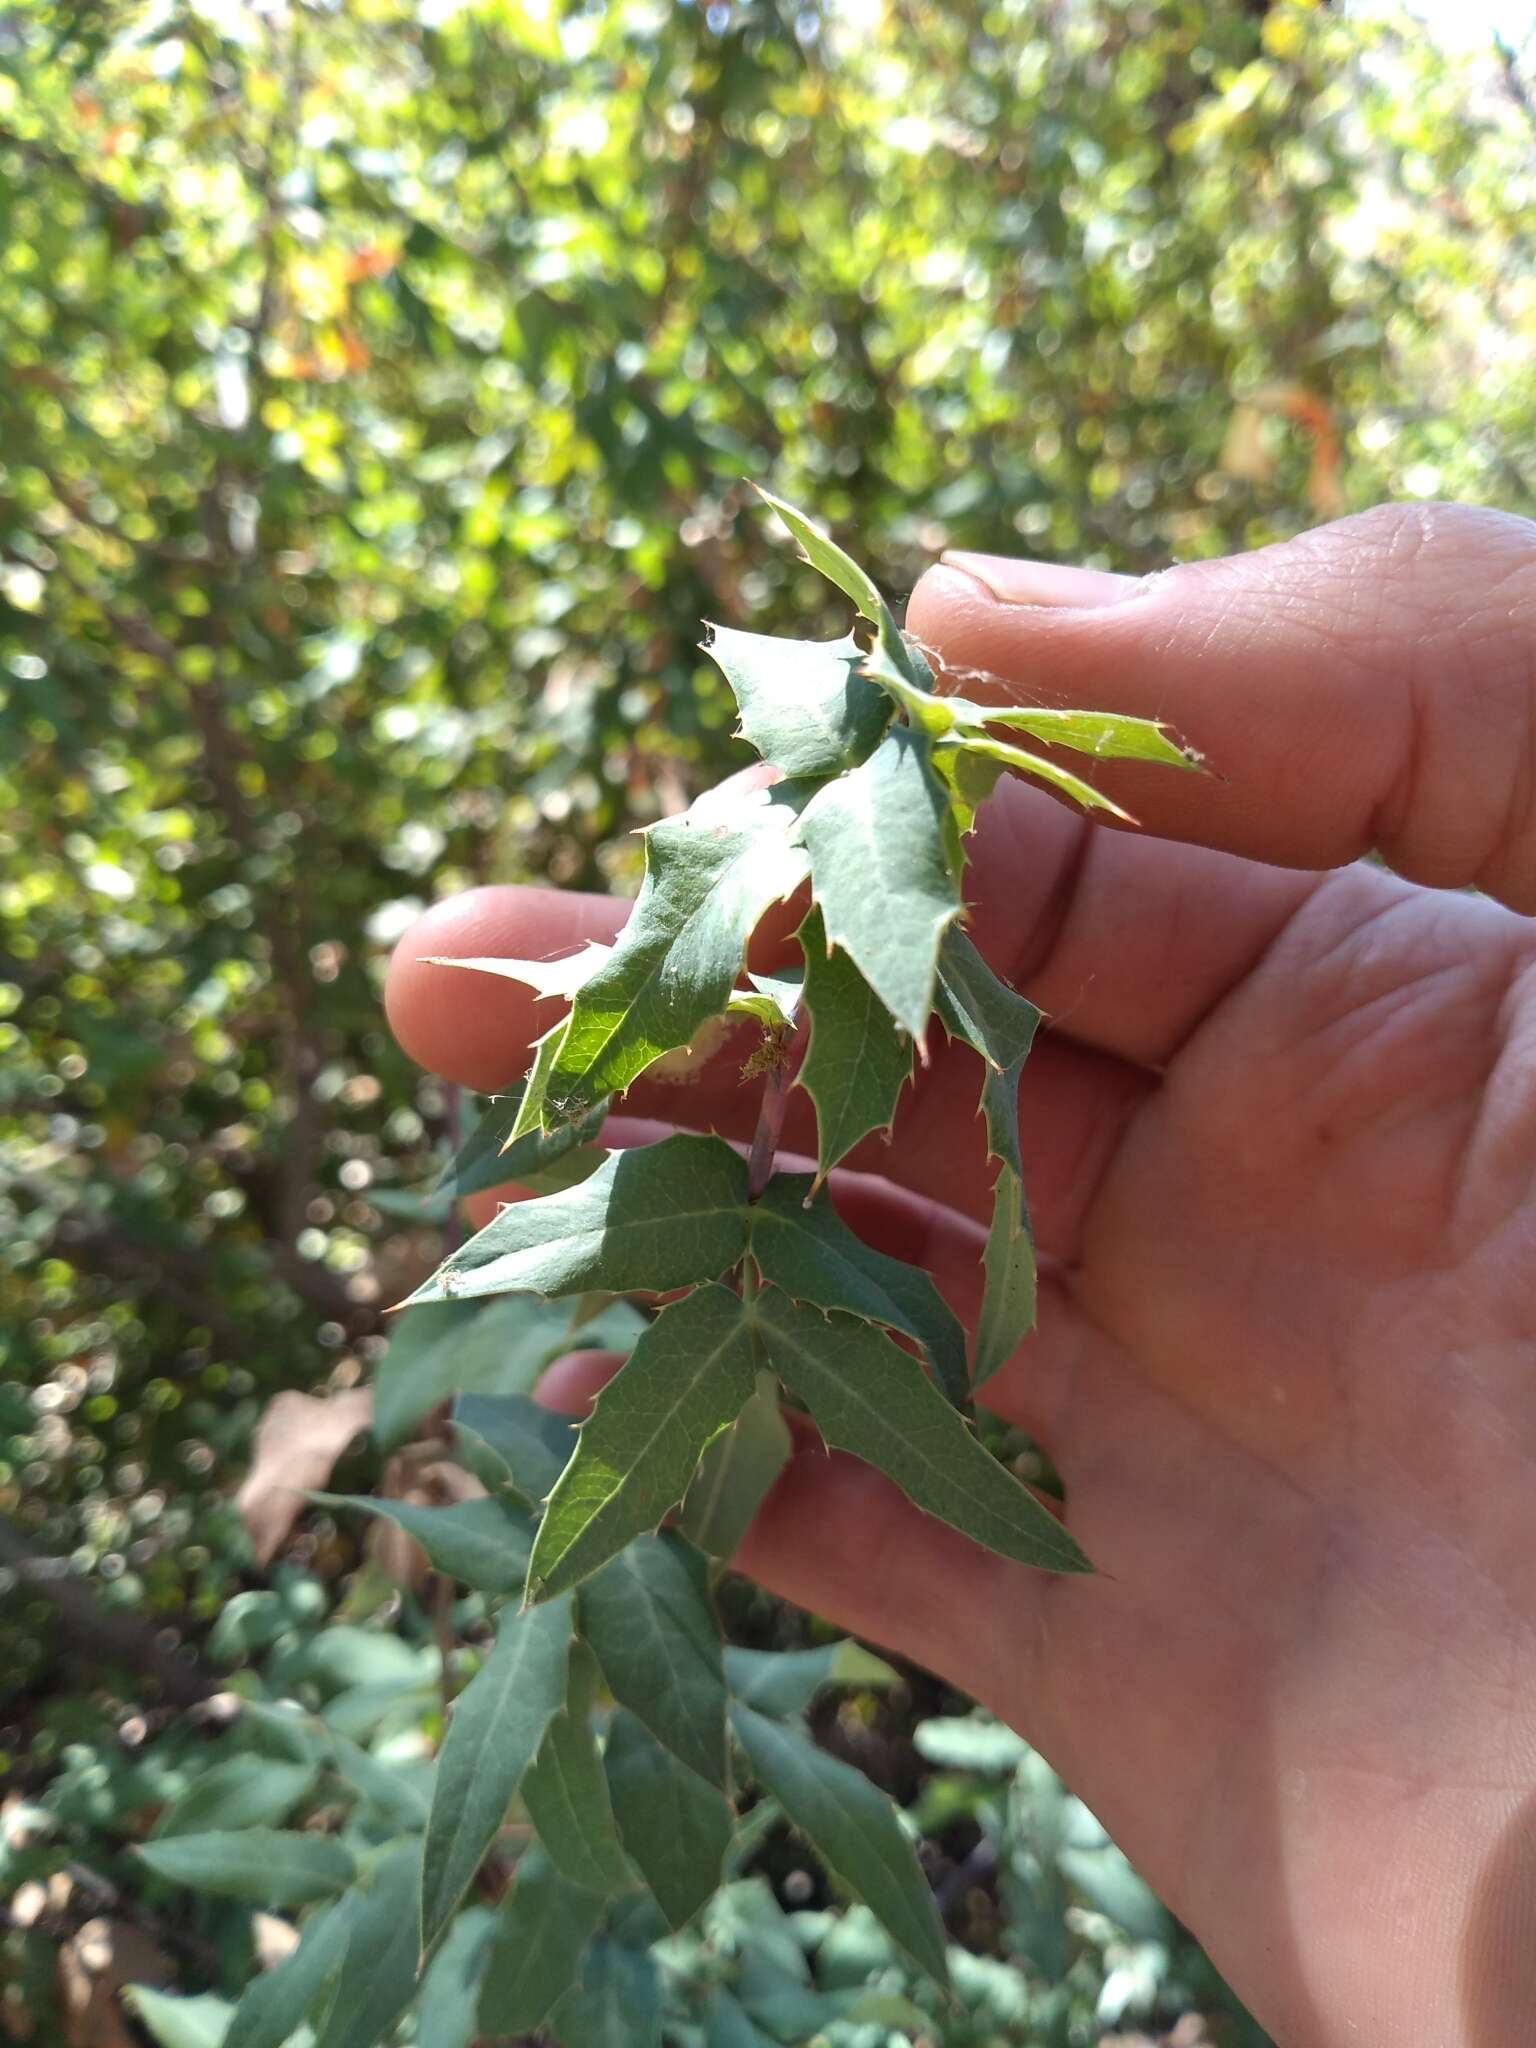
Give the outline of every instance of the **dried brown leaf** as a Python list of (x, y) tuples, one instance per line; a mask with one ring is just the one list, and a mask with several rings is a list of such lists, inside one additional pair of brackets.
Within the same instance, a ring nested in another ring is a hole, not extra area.
[(284, 1391), (272, 1398), (256, 1430), (253, 1464), (235, 1499), (259, 1563), (269, 1563), (283, 1545), (305, 1506), (304, 1493), (326, 1487), (335, 1466), (355, 1437), (371, 1425), (373, 1397), (367, 1389), (354, 1389), (327, 1397)]

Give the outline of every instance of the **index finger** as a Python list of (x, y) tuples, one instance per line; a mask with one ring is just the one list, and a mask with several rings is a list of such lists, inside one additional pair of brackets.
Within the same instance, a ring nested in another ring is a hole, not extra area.
[(1447, 888), (1476, 884), (1520, 911), (1536, 910), (1536, 523), (1503, 513), (1451, 506), (1382, 507), (1286, 542), (1222, 561), (1189, 564), (1140, 580), (975, 555), (949, 555), (920, 581), (908, 609), (908, 628), (966, 675), (967, 696), (1117, 710), (1166, 720), (1206, 755), (1216, 777), (1181, 776), (1138, 764), (1096, 763), (1096, 778), (1153, 833), (1294, 868), (1332, 868), (1377, 849), (1409, 880)]

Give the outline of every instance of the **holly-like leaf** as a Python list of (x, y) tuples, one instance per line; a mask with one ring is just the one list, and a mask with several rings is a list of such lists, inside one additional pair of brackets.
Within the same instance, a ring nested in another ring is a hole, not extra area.
[(1163, 722), (1119, 714), (1084, 710), (977, 703), (953, 696), (947, 700), (956, 723), (975, 729), (997, 726), (1029, 733), (1034, 738), (1102, 758), (1143, 760), (1186, 769), (1199, 769), (1202, 760), (1197, 751), (1178, 742)]
[(613, 1816), (607, 1780), (581, 1685), (574, 1677), (577, 1661), (573, 1653), (571, 1697), (547, 1729), (534, 1764), (523, 1780), (521, 1795), (545, 1849), (569, 1883), (603, 1895), (628, 1888), (633, 1882)]
[(729, 1289), (711, 1282), (664, 1310), (637, 1343), (629, 1360), (607, 1384), (579, 1432), (576, 1453), (556, 1484), (540, 1524), (529, 1569), (529, 1597), (539, 1601), (578, 1583), (620, 1552), (635, 1536), (653, 1529), (682, 1498), (707, 1445), (733, 1422), (755, 1390), (755, 1366), (742, 1303)]
[(861, 1457), (887, 1474), (917, 1506), (998, 1553), (1035, 1566), (1068, 1572), (1090, 1569), (1081, 1551), (1052, 1512), (986, 1451), (967, 1424), (910, 1357), (886, 1335), (850, 1315), (800, 1307), (770, 1286), (757, 1295), (752, 1313), (771, 1362), (791, 1389), (804, 1401), (827, 1443)]
[(663, 1054), (688, 1044), (697, 1031), (723, 1010), (742, 967), (747, 940), (769, 905), (793, 892), (805, 875), (805, 856), (790, 835), (809, 790), (803, 782), (784, 782), (723, 795), (713, 791), (680, 817), (650, 827), (646, 835), (646, 874), (642, 889), (609, 959), (578, 993), (545, 1083), (547, 1097), (566, 1118), (580, 1115), (600, 1096), (624, 1088)]
[(948, 932), (940, 959), (939, 1013), (950, 1035), (970, 1045), (984, 1060), (981, 1105), (987, 1128), (989, 1152), (1001, 1162), (993, 1193), (993, 1215), (984, 1257), (986, 1279), (972, 1369), (972, 1386), (980, 1387), (1004, 1365), (1033, 1324), (1036, 1292), (1034, 1250), (1024, 1198), (1018, 1120), (1018, 1096), (1021, 1073), (1041, 1018), (1037, 1008), (1000, 981), (963, 931)]
[(718, 1139), (678, 1135), (653, 1145), (611, 1154), (583, 1184), (551, 1196), (511, 1205), (449, 1257), (410, 1301), (415, 1303), (533, 1289), (551, 1298), (598, 1289), (606, 1292), (663, 1291), (719, 1276), (739, 1259), (745, 1243), (746, 1165)]
[(541, 1134), (558, 1137), (562, 1128), (586, 1121), (594, 1111), (600, 1096), (595, 1090), (584, 1103), (574, 1106), (569, 1113), (558, 1112), (551, 1106), (550, 1085), (569, 1026), (568, 1017), (552, 1027), (533, 1043), (533, 1061), (522, 1083), (521, 1099), (503, 1146), (504, 1153), (509, 1153), (523, 1141)]
[(725, 1789), (729, 1784), (725, 1718), (726, 1696), (719, 1628), (696, 1564), (701, 1562), (669, 1535), (639, 1538), (583, 1586), (580, 1595), (581, 1634), (593, 1650), (615, 1700), (628, 1708), (663, 1746), (711, 1784)]
[(551, 2028), (563, 2048), (662, 2048), (662, 1988), (656, 1966), (647, 1951), (601, 1938), (593, 1942), (582, 1959), (578, 1979), (551, 2016)]
[(550, 960), (531, 960), (485, 956), (461, 958), (426, 956), (426, 964), (485, 973), (512, 980), (533, 990), (537, 999), (572, 999), (608, 959), (613, 947), (590, 940), (578, 951)]
[(498, 1462), (495, 1476), (531, 1508), (540, 1505), (549, 1495), (576, 1449), (576, 1430), (569, 1418), (553, 1413), (525, 1395), (491, 1397), (468, 1394), (456, 1402), (452, 1417), (457, 1428), (487, 1449)]
[(138, 1846), (137, 1855), (157, 1875), (205, 1893), (239, 1899), (272, 1908), (290, 1907), (329, 1897), (344, 1889), (354, 1878), (354, 1862), (351, 1853), (332, 1837), (266, 1828), (243, 1828), (172, 1836)]
[(481, 1993), (478, 2020), (481, 2033), (498, 2036), (532, 2036), (576, 1979), (580, 1958), (603, 1912), (603, 1896), (570, 1884), (541, 1849), (534, 1845), (519, 1860), (514, 1884), (501, 1901)]
[(826, 785), (806, 804), (797, 832), (810, 857), (813, 897), (821, 908), (828, 943), (843, 948), (899, 1026), (921, 1044), (933, 1003), (940, 938), (961, 907), (948, 837), (950, 812), (946, 791), (931, 767), (929, 742), (906, 726), (895, 726), (863, 764)]
[(698, 1775), (658, 1742), (633, 1714), (620, 1710), (612, 1716), (605, 1761), (614, 1814), (624, 1843), (674, 1931), (684, 1926), (718, 1887), (732, 1828), (731, 1806), (721, 1790)]
[(1112, 799), (1078, 776), (1046, 758), (977, 731), (960, 731), (955, 737), (939, 742), (942, 746), (962, 749), (1034, 777), (1052, 787), (1087, 809), (1104, 811), (1128, 823), (1135, 822), (1125, 810)]
[(417, 1906), (421, 1883), (421, 1849), (411, 1842), (388, 1853), (367, 1878), (349, 1922), (346, 1952), (322, 2023), (317, 2030), (315, 2048), (375, 2048), (388, 2035), (415, 1992), (421, 1951), (417, 1923)]
[(800, 546), (807, 561), (852, 600), (862, 616), (878, 627), (884, 622), (899, 637), (899, 629), (882, 596), (868, 574), (832, 540), (828, 534), (803, 513), (759, 485), (754, 485), (763, 501), (778, 515)]
[(844, 1640), (798, 1651), (770, 1652), (729, 1645), (725, 1649), (726, 1677), (734, 1699), (760, 1713), (787, 1718), (804, 1711), (827, 1685), (887, 1687), (898, 1682), (897, 1671), (854, 1641)]
[(957, 927), (947, 932), (941, 954), (939, 973), (943, 990), (954, 1006), (957, 1022), (955, 1029), (994, 1069), (1019, 1068), (1031, 1049), (1041, 1018), (1041, 1012), (995, 973), (964, 930)]
[(762, 757), (790, 776), (821, 776), (839, 773), (863, 760), (877, 742), (892, 716), (890, 703), (861, 673), (866, 655), (852, 635), (830, 642), (794, 641), (710, 625), (704, 647), (723, 672), (738, 702), (741, 732)]
[(437, 1508), (391, 1498), (312, 1493), (309, 1498), (323, 1505), (361, 1511), (392, 1521), (421, 1546), (434, 1570), (493, 1597), (508, 1595), (523, 1588), (533, 1541), (533, 1528), (526, 1517), (493, 1498), (473, 1498)]
[(845, 951), (829, 948), (820, 906), (812, 908), (797, 934), (805, 959), (804, 1001), (811, 1018), (810, 1042), (796, 1079), (811, 1097), (817, 1112), (819, 1173), (823, 1176), (870, 1131), (889, 1128), (912, 1064), (912, 1040), (896, 1026), (891, 1014)]
[[(514, 1140), (513, 1133), (519, 1126), (528, 1084), (520, 1080), (488, 1107), (458, 1155), (443, 1174), (437, 1189), (459, 1199), (510, 1183), (554, 1193), (560, 1184), (573, 1185), (601, 1161), (595, 1148), (608, 1110), (608, 1098), (599, 1098), (581, 1118), (546, 1132), (536, 1124)], [(558, 1183), (553, 1177), (563, 1167), (567, 1179)]]
[(677, 1525), (688, 1539), (711, 1556), (726, 1561), (733, 1557), (761, 1504), (790, 1455), (792, 1439), (781, 1409), (778, 1380), (771, 1372), (758, 1371), (753, 1394), (731, 1427), (708, 1446), (686, 1494)]
[(572, 1619), (569, 1601), (558, 1601), (520, 1612), (503, 1610), (496, 1644), (486, 1662), (456, 1702), (440, 1754), (424, 1848), (421, 1921), (423, 1945), (430, 1946), (451, 1917), (503, 1821), (507, 1806), (538, 1750), (548, 1724), (565, 1702)]
[(842, 1310), (902, 1332), (924, 1346), (946, 1398), (960, 1407), (968, 1401), (969, 1391), (963, 1328), (928, 1275), (919, 1268), (872, 1249), (843, 1223), (824, 1191), (813, 1195), (813, 1182), (805, 1175), (777, 1174), (750, 1210), (751, 1252), (764, 1278), (792, 1299), (826, 1310)]
[(732, 1728), (755, 1778), (777, 1799), (789, 1819), (808, 1838), (831, 1871), (871, 1910), (914, 1961), (942, 1985), (947, 1979), (945, 1937), (937, 1905), (893, 1804), (857, 1770), (822, 1751), (797, 1730), (767, 1718), (738, 1702), (732, 1709)]

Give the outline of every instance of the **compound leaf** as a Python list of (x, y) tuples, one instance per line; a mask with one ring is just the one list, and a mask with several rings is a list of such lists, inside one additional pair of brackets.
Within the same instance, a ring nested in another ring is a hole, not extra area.
[(624, 1843), (674, 1931), (685, 1925), (718, 1887), (732, 1829), (732, 1808), (721, 1790), (699, 1776), (657, 1741), (633, 1714), (616, 1710), (610, 1728), (605, 1761), (614, 1814)]
[(846, 952), (828, 947), (822, 910), (814, 906), (797, 933), (805, 958), (804, 1000), (811, 1017), (810, 1043), (796, 1079), (812, 1098), (817, 1113), (819, 1173), (824, 1175), (870, 1131), (889, 1127), (912, 1064), (912, 1041), (899, 1030), (890, 1013)]
[(890, 702), (861, 674), (865, 653), (852, 635), (830, 642), (789, 640), (710, 625), (704, 648), (722, 670), (738, 702), (741, 732), (763, 758), (791, 776), (821, 776), (838, 773), (862, 760), (878, 741), (891, 716)]
[(437, 1508), (391, 1498), (314, 1493), (308, 1497), (322, 1505), (359, 1510), (392, 1521), (421, 1546), (434, 1570), (495, 1598), (521, 1590), (526, 1574), (534, 1534), (527, 1518), (492, 1497), (473, 1498)]
[(422, 1898), (422, 1943), (429, 1947), (450, 1919), (502, 1823), (509, 1802), (537, 1752), (547, 1726), (565, 1702), (572, 1618), (569, 1601), (558, 1601), (520, 1612), (504, 1610), (492, 1653), (455, 1704), (439, 1757), (425, 1841)]
[(732, 1707), (732, 1728), (755, 1778), (778, 1800), (788, 1818), (811, 1842), (826, 1864), (877, 1917), (911, 1958), (941, 1984), (948, 1981), (944, 1929), (934, 1897), (892, 1803), (856, 1769), (818, 1748), (797, 1730), (767, 1718), (739, 1702)]
[(567, 1118), (584, 1112), (597, 1097), (627, 1087), (651, 1062), (689, 1042), (701, 1026), (722, 1012), (742, 966), (747, 940), (768, 906), (795, 890), (805, 873), (805, 856), (789, 835), (807, 793), (806, 784), (784, 782), (724, 796), (712, 791), (681, 816), (650, 827), (646, 835), (646, 875), (640, 894), (607, 962), (579, 991), (544, 1083), (547, 1097)]
[(755, 1390), (755, 1366), (742, 1303), (728, 1288), (710, 1282), (663, 1310), (638, 1341), (629, 1360), (604, 1388), (578, 1434), (575, 1455), (552, 1492), (535, 1541), (528, 1579), (529, 1597), (540, 1601), (579, 1582), (619, 1553), (635, 1536), (653, 1529), (682, 1498), (707, 1445), (736, 1418)]
[(592, 1649), (615, 1700), (628, 1708), (660, 1744), (710, 1783), (724, 1790), (729, 1783), (725, 1719), (726, 1695), (719, 1628), (693, 1557), (671, 1536), (640, 1537), (582, 1586), (580, 1597), (581, 1633)]
[(603, 1912), (603, 1898), (567, 1882), (546, 1853), (534, 1845), (519, 1859), (514, 1884), (501, 1900), (480, 1999), (478, 2023), (482, 2033), (498, 2036), (521, 2036), (535, 2034), (553, 2007), (574, 1982), (582, 1954)]
[(969, 1399), (964, 1330), (928, 1275), (923, 1270), (870, 1248), (843, 1223), (824, 1191), (812, 1195), (813, 1184), (808, 1176), (776, 1174), (750, 1212), (751, 1252), (765, 1279), (793, 1299), (826, 1310), (842, 1310), (886, 1325), (922, 1343), (946, 1397), (959, 1406)]
[(957, 880), (952, 864), (949, 799), (931, 765), (929, 742), (905, 726), (894, 726), (863, 764), (824, 786), (805, 807), (797, 832), (810, 857), (813, 898), (821, 908), (828, 944), (842, 947), (898, 1025), (921, 1043), (933, 1003), (940, 939), (961, 908)]
[(745, 1244), (746, 1165), (719, 1139), (678, 1135), (652, 1145), (610, 1154), (586, 1181), (561, 1193), (510, 1205), (452, 1255), (411, 1299), (411, 1304), (531, 1289), (550, 1297), (590, 1291), (662, 1291), (717, 1277), (738, 1260)]
[(801, 1308), (770, 1286), (755, 1299), (752, 1312), (772, 1364), (807, 1407), (829, 1445), (850, 1451), (885, 1472), (918, 1507), (1000, 1554), (1040, 1567), (1070, 1571), (1089, 1569), (1081, 1551), (1056, 1517), (989, 1453), (912, 1358), (887, 1336), (851, 1315)]

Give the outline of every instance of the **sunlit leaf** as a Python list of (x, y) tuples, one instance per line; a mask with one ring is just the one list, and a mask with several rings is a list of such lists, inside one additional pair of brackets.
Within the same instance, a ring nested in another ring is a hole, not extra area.
[(884, 1471), (917, 1506), (997, 1552), (1035, 1566), (1070, 1572), (1088, 1568), (1082, 1553), (1054, 1514), (987, 1452), (967, 1424), (910, 1357), (881, 1332), (851, 1316), (797, 1307), (773, 1288), (762, 1289), (752, 1311), (773, 1365), (807, 1406), (828, 1444), (854, 1453)]
[(870, 1132), (889, 1128), (912, 1065), (912, 1043), (845, 951), (828, 948), (822, 910), (814, 906), (797, 933), (805, 958), (804, 1000), (811, 1019), (810, 1042), (796, 1078), (811, 1097), (817, 1112), (819, 1171), (824, 1175)]
[(741, 1300), (724, 1286), (708, 1283), (664, 1310), (637, 1343), (629, 1360), (605, 1386), (579, 1432), (575, 1454), (553, 1490), (538, 1531), (529, 1568), (529, 1597), (542, 1600), (577, 1583), (614, 1557), (634, 1537), (653, 1529), (682, 1498), (707, 1445), (733, 1422), (754, 1391), (755, 1365)]
[(891, 716), (891, 708), (879, 690), (863, 677), (864, 651), (851, 635), (832, 642), (796, 641), (710, 625), (705, 647), (729, 681), (740, 710), (741, 731), (763, 758), (793, 777), (835, 774), (861, 761), (878, 741)]
[(806, 806), (797, 830), (810, 858), (813, 895), (822, 912), (828, 943), (842, 948), (902, 1029), (921, 1041), (932, 1009), (940, 939), (960, 910), (958, 886), (946, 840), (949, 811), (946, 795), (929, 762), (928, 741), (897, 725), (861, 766), (827, 784)]
[(582, 1114), (600, 1096), (626, 1087), (657, 1058), (688, 1043), (701, 1026), (721, 1012), (742, 968), (747, 939), (770, 904), (794, 892), (805, 872), (806, 858), (789, 835), (807, 795), (807, 784), (785, 782), (701, 798), (685, 815), (652, 826), (646, 835), (646, 881), (609, 959), (578, 993), (544, 1085), (548, 1098), (567, 1118)]
[(533, 1289), (551, 1297), (590, 1291), (660, 1291), (718, 1277), (738, 1259), (745, 1244), (745, 1165), (721, 1140), (678, 1135), (649, 1146), (611, 1154), (583, 1184), (555, 1195), (510, 1205), (448, 1259), (411, 1299), (415, 1303)]
[(548, 1724), (565, 1702), (572, 1616), (568, 1602), (558, 1601), (520, 1612), (503, 1610), (495, 1647), (455, 1704), (440, 1755), (424, 1849), (421, 1920), (422, 1938), (429, 1946), (448, 1922), (500, 1828), (509, 1803), (539, 1747)]

